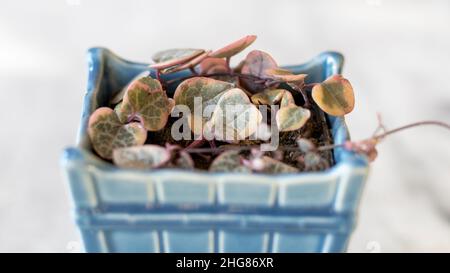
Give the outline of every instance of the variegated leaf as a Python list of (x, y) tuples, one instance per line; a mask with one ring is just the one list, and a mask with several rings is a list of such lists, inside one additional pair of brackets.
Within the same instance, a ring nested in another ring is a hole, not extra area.
[(169, 152), (163, 147), (156, 145), (145, 145), (141, 146), (138, 146), (114, 149), (113, 156), (113, 160), (114, 164), (120, 167), (126, 168), (141, 169), (151, 169), (158, 168), (169, 162), (171, 156)]
[(295, 101), (291, 92), (287, 91), (282, 94), (280, 106), (281, 108), (292, 105), (295, 105)]
[(329, 167), (329, 164), (326, 159), (320, 156), (320, 154), (311, 151), (306, 153), (303, 158), (303, 162), (305, 167), (304, 170), (307, 171), (316, 171), (323, 170)]
[(162, 70), (161, 73), (164, 74), (174, 73), (180, 71), (195, 67), (197, 65), (203, 61), (208, 55), (211, 51), (210, 50), (205, 52), (204, 52), (185, 63)]
[(272, 69), (267, 69), (265, 72), (266, 75), (272, 78), (286, 82), (293, 82), (297, 83), (299, 82), (303, 83), (305, 78), (308, 74), (293, 74), (291, 71), (279, 68), (270, 68)]
[(284, 89), (267, 89), (263, 91), (252, 95), (251, 100), (254, 104), (261, 105), (273, 105), (278, 104), (281, 100), (285, 92), (289, 92)]
[(204, 51), (203, 49), (181, 48), (176, 49), (171, 49), (162, 51), (155, 54), (152, 58), (155, 63), (149, 66), (152, 68), (157, 69), (163, 69), (184, 63), (190, 60), (203, 53)]
[(210, 172), (234, 172), (247, 173), (251, 173), (251, 169), (241, 164), (242, 157), (240, 156), (239, 151), (231, 150), (227, 151), (225, 151), (221, 153), (218, 157), (216, 157), (210, 166), (209, 169)]
[(140, 123), (134, 122), (127, 124), (123, 124), (119, 119), (116, 113), (111, 108), (103, 107), (98, 109), (89, 117), (88, 129), (88, 133), (94, 150), (103, 158), (108, 159), (112, 159), (114, 149), (122, 147), (128, 147), (138, 145), (142, 145), (145, 141), (147, 136), (147, 132), (143, 126)]
[(290, 104), (290, 105), (280, 108), (276, 114), (276, 120), (279, 131), (291, 131), (299, 129), (307, 122), (311, 115), (310, 111), (294, 104)]
[(214, 111), (213, 116), (210, 121), (211, 125), (210, 128), (213, 128), (213, 132), (215, 139), (230, 142), (234, 142), (245, 139), (256, 132), (257, 129), (262, 120), (262, 114), (255, 105), (251, 103), (247, 95), (240, 88), (235, 88), (225, 92), (220, 98)]
[(257, 36), (255, 35), (248, 35), (244, 37), (222, 48), (215, 51), (210, 54), (210, 57), (221, 58), (228, 58), (233, 56), (239, 53), (249, 46), (256, 40)]
[(262, 159), (263, 169), (262, 167), (262, 172), (274, 174), (283, 173), (294, 173), (299, 172), (299, 169), (298, 169), (280, 161), (279, 161), (267, 156), (264, 156), (260, 159)]
[(150, 72), (149, 71), (145, 71), (140, 73), (131, 80), (124, 88), (114, 95), (110, 102), (113, 105), (115, 105), (121, 102), (126, 92), (130, 87), (131, 85), (136, 83), (139, 82), (139, 79), (145, 78), (150, 76)]
[(144, 77), (131, 84), (124, 97), (122, 104), (118, 110), (119, 112), (119, 117), (122, 122), (126, 122), (137, 119), (142, 122), (145, 128), (150, 131), (157, 131), (163, 128), (167, 122), (171, 110), (173, 106), (173, 102), (167, 97), (166, 93), (162, 88), (160, 82), (150, 77)]
[(180, 151), (174, 161), (174, 167), (191, 170), (195, 168), (195, 165), (193, 160), (189, 153), (182, 151)]
[(189, 117), (189, 124), (192, 131), (197, 134), (202, 134), (204, 125), (210, 118), (204, 117), (202, 112), (197, 114), (194, 108), (194, 104), (195, 98), (201, 98), (202, 106), (201, 104), (203, 110), (210, 105), (216, 105), (222, 95), (228, 90), (234, 87), (233, 84), (205, 77), (195, 77), (183, 81), (177, 88), (174, 94), (175, 105), (185, 105), (191, 110), (191, 116)]
[(330, 77), (323, 82), (314, 86), (312, 90), (312, 98), (322, 110), (328, 114), (335, 116), (342, 116), (349, 113), (353, 110), (354, 106), (354, 96), (353, 89), (349, 81), (340, 75), (335, 75)]
[(276, 118), (277, 124), (279, 131), (292, 131), (300, 129), (307, 122), (310, 117), (310, 111), (299, 106), (293, 105), (281, 108), (277, 113)]

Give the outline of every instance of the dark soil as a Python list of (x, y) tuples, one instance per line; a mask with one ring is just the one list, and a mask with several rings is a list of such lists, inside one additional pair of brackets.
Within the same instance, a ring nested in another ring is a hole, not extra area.
[[(313, 102), (310, 109), (311, 113), (311, 117), (301, 129), (288, 132), (280, 132), (280, 141), (279, 146), (296, 146), (296, 139), (300, 137), (308, 139), (314, 143), (317, 147), (331, 144), (333, 143), (328, 124), (325, 114)], [(176, 144), (186, 148), (192, 141), (188, 140), (175, 141), (171, 135), (171, 129), (172, 125), (178, 118), (171, 117), (163, 130), (156, 132), (149, 132), (147, 142), (164, 146), (165, 143)], [(197, 169), (207, 170), (217, 154), (207, 153), (202, 154), (191, 154)], [(304, 155), (299, 151), (288, 151), (281, 154), (282, 161), (297, 168), (301, 171), (304, 171), (305, 167), (303, 163), (297, 160), (298, 157)], [(334, 165), (332, 150), (320, 151), (321, 157), (327, 162), (321, 168), (319, 165), (316, 171), (325, 169), (329, 166)], [(257, 145), (262, 143), (262, 141), (253, 141), (248, 140), (240, 142), (238, 145)], [(298, 105), (302, 105), (303, 101), (301, 97), (293, 92), (295, 98)], [(275, 158), (280, 157), (280, 153), (270, 152), (266, 154)], [(217, 148), (228, 143), (216, 142)], [(208, 148), (211, 146), (206, 142), (200, 147)], [(248, 151), (242, 153), (247, 155)]]

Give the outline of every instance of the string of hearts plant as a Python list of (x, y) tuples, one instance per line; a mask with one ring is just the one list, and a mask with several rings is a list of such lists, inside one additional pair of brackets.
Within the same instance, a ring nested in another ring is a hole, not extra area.
[[(124, 168), (147, 169), (164, 168), (207, 169), (212, 172), (240, 172), (287, 173), (328, 169), (333, 163), (330, 154), (332, 149), (339, 147), (365, 155), (372, 161), (377, 156), (376, 145), (388, 135), (412, 127), (433, 124), (450, 130), (449, 124), (433, 121), (415, 123), (389, 131), (380, 123), (376, 133), (383, 132), (361, 141), (349, 141), (339, 145), (333, 145), (323, 113), (334, 116), (344, 116), (354, 109), (354, 93), (350, 82), (340, 75), (334, 75), (320, 83), (305, 84), (306, 74), (295, 74), (280, 67), (269, 54), (259, 50), (253, 50), (235, 67), (230, 67), (230, 59), (253, 43), (257, 36), (249, 35), (215, 51), (199, 49), (172, 49), (159, 52), (153, 56), (154, 63), (149, 67), (157, 71), (154, 79), (148, 71), (139, 75), (111, 99), (109, 107), (98, 108), (89, 118), (88, 132), (94, 151), (102, 158)], [(190, 110), (180, 118), (190, 130), (182, 135), (192, 141), (180, 141), (174, 138), (173, 127), (177, 122), (171, 117), (181, 106)], [(260, 144), (267, 143), (271, 132), (269, 128), (275, 128), (280, 134), (281, 143), (276, 151), (261, 151)], [(191, 71), (187, 76), (164, 81), (162, 75), (183, 71)], [(209, 116), (195, 110), (199, 98), (201, 109), (212, 109)], [(177, 83), (173, 96), (168, 95), (168, 86)], [(276, 106), (275, 111), (261, 110), (261, 106)], [(230, 110), (229, 106), (239, 106)]]

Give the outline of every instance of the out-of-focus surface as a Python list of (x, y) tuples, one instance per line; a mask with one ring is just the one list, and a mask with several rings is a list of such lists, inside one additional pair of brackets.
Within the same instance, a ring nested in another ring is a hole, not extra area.
[[(124, 58), (145, 62), (157, 50), (174, 47), (217, 48), (246, 34), (256, 34), (260, 37), (251, 47), (270, 52), (280, 64), (299, 64), (326, 50), (341, 51), (346, 57), (344, 75), (352, 81), (356, 94), (356, 108), (347, 118), (353, 139), (368, 137), (376, 126), (376, 111), (382, 113), (386, 126), (391, 127), (422, 119), (439, 119), (450, 122), (450, 1), (384, 1), (380, 0), (318, 1), (224, 1), (97, 1), (75, 0), (15, 1), (7, 0), (0, 4), (0, 88), (1, 102), (0, 119), (2, 126), (0, 140), (0, 252), (64, 252), (77, 250), (79, 238), (71, 216), (70, 199), (59, 168), (59, 158), (63, 148), (74, 143), (87, 76), (85, 54), (88, 47), (106, 46)], [(398, 134), (384, 141), (379, 147), (379, 157), (373, 165), (361, 204), (359, 221), (349, 246), (349, 252), (394, 251), (450, 251), (450, 134), (439, 128), (425, 127)]]

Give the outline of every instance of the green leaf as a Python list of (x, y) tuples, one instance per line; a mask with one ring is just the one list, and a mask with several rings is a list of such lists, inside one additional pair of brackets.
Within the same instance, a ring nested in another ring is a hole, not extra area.
[(281, 173), (295, 173), (300, 171), (296, 168), (267, 156), (263, 156), (261, 159), (264, 166), (262, 170), (262, 172), (274, 174)]
[(228, 58), (233, 56), (241, 52), (255, 41), (257, 37), (256, 35), (248, 35), (222, 48), (215, 51), (210, 54), (210, 57), (221, 58)]
[(251, 103), (247, 95), (240, 88), (235, 88), (227, 91), (220, 97), (210, 122), (207, 127), (212, 129), (215, 139), (230, 142), (234, 142), (245, 139), (256, 132), (258, 127), (262, 120), (262, 114), (255, 105)]
[(270, 68), (272, 69), (267, 69), (265, 72), (266, 75), (274, 79), (286, 82), (304, 83), (304, 80), (307, 75), (308, 74), (293, 74), (291, 71), (279, 68)]
[(225, 151), (221, 153), (218, 157), (216, 157), (210, 166), (209, 169), (210, 172), (234, 172), (247, 173), (251, 173), (251, 169), (241, 164), (242, 157), (240, 156), (239, 151), (231, 150), (233, 151)]
[(103, 107), (98, 109), (89, 117), (88, 128), (88, 133), (94, 150), (103, 158), (108, 159), (112, 159), (114, 149), (122, 147), (128, 147), (138, 145), (142, 145), (145, 141), (147, 136), (147, 132), (141, 124), (134, 122), (127, 124), (123, 124), (119, 119), (116, 113), (111, 108)]
[(335, 75), (330, 77), (320, 84), (315, 85), (312, 90), (312, 98), (323, 111), (330, 115), (337, 116), (342, 116), (349, 113), (353, 110), (354, 106), (354, 96), (353, 89), (349, 81), (340, 75)]
[(263, 91), (255, 94), (251, 97), (251, 101), (255, 104), (260, 105), (273, 105), (278, 104), (281, 100), (283, 96), (286, 91), (285, 89), (267, 89)]
[[(242, 66), (241, 71), (242, 74), (246, 74), (255, 76), (261, 78), (269, 78), (270, 75), (266, 75), (266, 70), (278, 68), (278, 66), (274, 59), (267, 53), (257, 50), (253, 50), (246, 56), (245, 62)], [(255, 83), (254, 80), (244, 79), (240, 79), (245, 88), (254, 92), (256, 92), (265, 89), (264, 84), (259, 83)]]
[(113, 160), (114, 164), (120, 167), (126, 168), (141, 169), (152, 169), (160, 167), (169, 162), (171, 156), (169, 152), (163, 147), (156, 145), (146, 145), (142, 146), (138, 146), (114, 149), (113, 156)]
[(184, 70), (195, 67), (197, 65), (205, 59), (211, 51), (210, 50), (205, 52), (204, 52), (185, 63), (162, 70), (161, 73), (164, 74), (174, 73), (179, 71)]
[(171, 49), (162, 51), (155, 54), (152, 58), (155, 64), (150, 65), (151, 68), (158, 69), (163, 69), (184, 63), (190, 60), (203, 53), (204, 53), (204, 49), (181, 48), (176, 49)]
[(203, 130), (204, 124), (211, 118), (207, 117), (203, 117), (203, 113), (197, 113), (201, 116), (196, 115), (194, 108), (194, 98), (202, 98), (202, 108), (204, 111), (206, 107), (210, 105), (216, 105), (222, 95), (228, 90), (234, 87), (234, 85), (229, 83), (205, 77), (194, 77), (184, 81), (176, 88), (174, 95), (175, 105), (185, 105), (191, 110), (191, 116), (188, 117), (191, 130), (198, 135), (203, 134)]
[(167, 97), (166, 93), (162, 88), (160, 82), (150, 77), (144, 77), (132, 83), (126, 93), (123, 101), (118, 111), (120, 120), (124, 123), (128, 121), (137, 119), (142, 122), (145, 128), (150, 131), (157, 131), (163, 128), (167, 122), (171, 110), (173, 106), (173, 102)]

